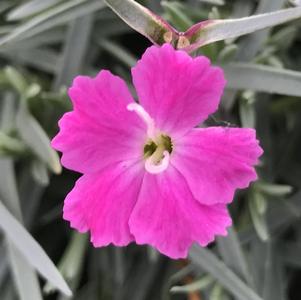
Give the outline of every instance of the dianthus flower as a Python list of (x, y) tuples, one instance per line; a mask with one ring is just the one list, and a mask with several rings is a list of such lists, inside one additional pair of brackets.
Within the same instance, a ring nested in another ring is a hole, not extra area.
[(63, 153), (61, 161), (64, 166), (83, 174), (65, 200), (63, 217), (70, 222), (71, 226), (81, 232), (91, 231), (91, 241), (95, 247), (105, 246), (111, 243), (118, 246), (124, 246), (134, 241), (138, 244), (149, 244), (171, 258), (186, 257), (189, 247), (195, 242), (203, 246), (214, 240), (215, 235), (227, 235), (226, 228), (232, 224), (226, 205), (231, 202), (236, 188), (245, 188), (257, 178), (254, 166), (262, 153), (253, 129), (213, 127), (207, 128), (195, 128), (198, 124), (206, 119), (208, 115), (216, 111), (225, 85), (224, 75), (220, 68), (210, 66), (210, 62), (205, 56), (193, 58), (183, 51), (176, 50), (168, 43), (161, 47), (153, 46), (147, 49), (142, 58), (132, 70), (133, 82), (137, 92), (139, 103), (135, 102), (123, 80), (107, 71), (102, 71), (94, 78), (83, 76), (77, 76), (68, 92), (73, 104), (73, 111), (65, 114), (59, 122), (60, 131), (52, 142), (52, 146)]

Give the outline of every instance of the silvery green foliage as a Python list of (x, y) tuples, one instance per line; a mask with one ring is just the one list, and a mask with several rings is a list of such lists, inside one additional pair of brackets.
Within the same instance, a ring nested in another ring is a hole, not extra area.
[[(188, 295), (197, 299), (262, 299), (266, 300), (299, 299), (297, 292), (301, 263), (300, 255), (301, 177), (300, 145), (301, 119), (301, 89), (300, 20), (285, 23), (300, 16), (300, 1), (268, 0), (238, 0), (234, 1), (205, 0), (165, 1), (138, 1), (152, 12), (131, 1), (95, 0), (28, 0), (22, 1), (0, 0), (0, 174), (0, 299), (65, 299), (65, 295), (70, 293), (68, 286), (72, 289), (75, 299), (187, 299)], [(187, 261), (175, 262), (160, 256), (151, 248), (138, 248), (132, 245), (126, 249), (105, 248), (95, 250), (87, 242), (87, 236), (80, 236), (71, 232), (61, 218), (62, 201), (77, 175), (64, 170), (60, 176), (54, 175), (61, 172), (57, 154), (50, 148), (49, 141), (57, 130), (58, 117), (71, 108), (65, 89), (77, 73), (94, 75), (101, 68), (109, 69), (128, 80), (129, 69), (150, 43), (141, 35), (134, 31), (106, 6), (105, 1), (139, 33), (148, 35), (143, 26), (156, 26), (163, 29), (149, 39), (156, 43), (171, 42), (177, 47), (188, 46), (194, 43), (183, 39), (179, 42), (178, 32), (184, 32), (194, 24), (211, 19), (207, 26), (198, 28), (197, 46), (191, 55), (207, 55), (216, 64), (223, 66), (229, 84), (219, 111), (213, 118), (210, 125), (255, 126), (265, 153), (258, 171), (261, 179), (244, 192), (237, 193), (235, 203), (229, 207), (235, 223), (227, 238), (220, 238), (207, 249), (193, 248)], [(281, 25), (261, 31), (256, 30), (281, 23)], [(162, 16), (170, 25), (153, 15)]]

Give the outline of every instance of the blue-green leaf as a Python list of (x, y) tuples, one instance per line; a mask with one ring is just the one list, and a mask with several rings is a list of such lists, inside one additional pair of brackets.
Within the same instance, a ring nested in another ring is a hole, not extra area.
[(45, 252), (41, 247), (26, 230), (15, 218), (6, 208), (0, 200), (0, 226), (3, 231), (13, 244), (34, 268), (44, 277), (58, 289), (67, 296), (71, 296), (72, 293), (62, 276), (57, 269), (53, 263), (49, 258)]

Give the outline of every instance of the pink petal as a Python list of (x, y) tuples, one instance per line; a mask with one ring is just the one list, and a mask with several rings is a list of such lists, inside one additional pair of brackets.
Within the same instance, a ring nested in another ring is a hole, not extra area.
[(231, 225), (231, 219), (229, 216), (225, 205), (218, 204), (211, 206), (202, 205), (199, 201), (195, 200), (183, 176), (174, 167), (169, 167), (168, 170), (158, 175), (154, 175), (147, 173), (145, 175), (138, 201), (134, 209), (129, 222), (131, 232), (134, 236), (137, 244), (149, 244), (156, 248), (162, 253), (174, 259), (186, 257), (189, 248), (193, 242), (197, 242), (205, 247), (209, 242), (213, 241), (215, 235), (227, 235), (226, 227)]
[(80, 76), (76, 77), (71, 88), (69, 90), (69, 95), (73, 103), (74, 111), (65, 114), (59, 122), (60, 131), (56, 137), (52, 140), (52, 146), (63, 153), (62, 160), (62, 164), (68, 168), (83, 173), (92, 173), (100, 170), (112, 163), (137, 158), (142, 158), (146, 132), (145, 125), (136, 114), (128, 111), (126, 106), (133, 101), (124, 81), (107, 71), (101, 71), (94, 79), (86, 76)]
[(234, 128), (213, 127), (209, 128), (200, 128), (191, 130), (187, 135), (175, 142), (175, 150), (171, 162), (174, 167), (184, 176), (193, 194), (201, 203), (209, 205), (220, 203), (228, 203), (232, 201), (236, 189), (248, 187), (251, 181), (256, 180), (257, 176), (254, 167), (263, 152), (256, 139), (255, 130), (247, 128)]
[(166, 133), (173, 133), (174, 136), (182, 134), (206, 119), (208, 115), (216, 111), (225, 85), (225, 81), (223, 72), (219, 67), (210, 67), (210, 61), (205, 57), (191, 58), (186, 52), (182, 51), (174, 50), (172, 46), (165, 43), (162, 47), (153, 46), (147, 49), (142, 58), (132, 70), (133, 81), (137, 91), (140, 103), (155, 121), (157, 127)]
[(128, 220), (136, 202), (141, 185), (143, 176), (143, 165), (139, 163), (133, 164), (128, 163), (128, 165), (120, 164), (109, 167), (100, 173), (84, 175), (77, 181), (75, 186), (71, 192), (67, 195), (64, 205), (64, 219), (70, 221), (71, 226), (81, 232), (91, 231), (91, 241), (95, 247), (105, 246), (111, 243), (119, 246), (123, 246), (133, 241), (133, 237), (129, 230)]

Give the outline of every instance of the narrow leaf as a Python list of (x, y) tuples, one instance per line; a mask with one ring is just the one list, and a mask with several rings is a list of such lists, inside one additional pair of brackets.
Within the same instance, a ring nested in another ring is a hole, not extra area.
[[(6, 240), (6, 244), (8, 253), (8, 257), (14, 280), (19, 297), (22, 300), (30, 299), (35, 300), (42, 300), (41, 292), (36, 272), (35, 271), (8, 238)], [(9, 211), (21, 222), (23, 219), (17, 185), (16, 177), (13, 160), (9, 158), (0, 158), (0, 196)], [(2, 118), (1, 129), (8, 130), (11, 126), (14, 119), (13, 113), (15, 105), (13, 99), (5, 98), (5, 104), (1, 114), (7, 118)], [(0, 280), (1, 282), (1, 275)]]
[(198, 291), (202, 291), (201, 290), (206, 288), (214, 282), (214, 281), (211, 276), (204, 276), (204, 277), (192, 283), (182, 286), (173, 286), (170, 290), (171, 293), (190, 293)]
[(33, 1), (26, 2), (16, 7), (15, 9), (11, 10), (7, 16), (7, 20), (10, 21), (14, 21), (22, 19), (31, 16), (40, 12), (63, 0), (42, 0), (44, 1), (36, 0), (31, 0)]
[(18, 92), (18, 93), (22, 95), (25, 91), (27, 87), (27, 83), (25, 77), (15, 69), (12, 67), (6, 67), (4, 70), (7, 79), (10, 83)]
[(257, 31), (266, 28), (278, 25), (301, 17), (301, 6), (296, 8), (290, 8), (274, 12), (251, 16), (238, 19), (217, 20), (213, 20), (201, 22), (193, 26), (185, 33), (185, 37), (190, 41), (190, 45), (184, 48), (187, 51), (193, 51), (200, 47), (214, 42), (237, 37)]
[(254, 193), (254, 205), (256, 205), (256, 208), (259, 214), (263, 216), (266, 213), (267, 209), (267, 200), (264, 195), (260, 192), (255, 190), (253, 193)]
[(262, 294), (265, 278), (265, 271), (266, 267), (265, 264), (268, 260), (268, 243), (262, 241), (256, 236), (252, 242), (250, 243), (248, 256), (250, 263), (250, 270), (254, 279), (254, 282), (256, 290), (261, 296)]
[(266, 223), (265, 216), (261, 214), (258, 208), (258, 202), (256, 202), (256, 193), (254, 192), (250, 192), (248, 204), (249, 204), (249, 208), (252, 220), (256, 231), (258, 235), (262, 241), (267, 241), (269, 238), (269, 234)]
[(286, 299), (286, 286), (285, 279), (287, 276), (285, 269), (283, 265), (283, 261), (280, 258), (278, 251), (279, 248), (277, 244), (268, 244), (268, 254), (267, 259), (265, 262), (265, 278), (264, 283), (263, 296), (265, 300), (281, 300)]
[(20, 205), (20, 201), (17, 188), (16, 176), (14, 167), (14, 163), (12, 159), (8, 158), (0, 158), (0, 195), (5, 205), (10, 212), (20, 221), (22, 221), (22, 214)]
[(193, 246), (190, 251), (189, 256), (193, 264), (201, 269), (206, 271), (211, 274), (214, 278), (218, 280), (223, 287), (224, 287), (235, 296), (239, 299), (250, 300), (263, 300), (236, 275), (221, 261), (212, 253), (208, 250), (204, 248), (197, 246)]
[(228, 299), (224, 297), (224, 290), (220, 284), (216, 283), (213, 287), (211, 291), (211, 293), (209, 299), (210, 300), (224, 300)]
[[(294, 195), (287, 199), (281, 204), (280, 203), (274, 207), (272, 207), (267, 211), (266, 220), (268, 231), (272, 233), (275, 232), (281, 228), (283, 230), (293, 222), (301, 218), (301, 213), (301, 201), (300, 203), (301, 192), (294, 193)], [(242, 244), (245, 244), (250, 242), (257, 238), (257, 235), (254, 228), (249, 228), (239, 233), (239, 238)]]
[(16, 27), (12, 32), (0, 39), (0, 46), (5, 45), (14, 41), (18, 40), (22, 40), (33, 36), (59, 25), (64, 24), (69, 21), (78, 17), (86, 15), (94, 12), (101, 9), (105, 6), (102, 0), (93, 0), (89, 1), (85, 0), (73, 0), (67, 2), (63, 1), (63, 3), (52, 8), (38, 15), (21, 25)]
[[(8, 268), (7, 259), (5, 255), (5, 249), (3, 241), (3, 237), (0, 241), (0, 258), (1, 256), (0, 265), (0, 287), (2, 286), (3, 282), (6, 277), (7, 272)], [(0, 299), (4, 299), (5, 298), (1, 298), (1, 291), (0, 294)], [(1, 290), (1, 287), (0, 289)]]
[(45, 252), (40, 246), (33, 238), (25, 229), (13, 216), (0, 201), (0, 226), (11, 241), (25, 257), (31, 265), (37, 269), (43, 277), (44, 277), (63, 293), (67, 296), (71, 296), (72, 293), (61, 275), (53, 263), (49, 258)]
[(221, 5), (221, 6), (225, 4), (225, 1), (223, 0), (197, 0), (200, 2), (209, 3), (207, 4), (216, 5)]
[[(35, 272), (18, 250), (11, 242), (8, 238), (7, 241), (7, 248), (8, 256), (13, 275), (14, 280), (18, 294), (21, 300), (31, 299), (34, 300), (42, 300), (39, 283), (38, 284), (37, 276)], [(14, 169), (13, 162), (11, 159), (0, 159), (0, 193), (1, 197), (9, 210), (15, 215), (18, 220), (22, 221), (22, 215), (20, 206)], [(26, 273), (26, 276), (22, 275)]]
[(105, 0), (106, 4), (122, 19), (131, 27), (138, 32), (146, 37), (154, 43), (160, 45), (166, 42), (172, 42), (177, 36), (177, 32), (165, 21), (140, 4), (132, 0)]
[[(1, 112), (0, 117), (0, 125), (1, 131), (8, 132), (14, 127), (15, 123), (15, 112), (16, 104), (15, 93), (12, 91), (8, 91), (5, 93), (3, 93), (2, 99), (0, 107)], [(4, 70), (4, 72), (0, 72), (0, 87), (2, 84), (7, 85), (8, 83), (7, 77)]]
[(26, 148), (22, 142), (18, 139), (10, 136), (0, 131), (0, 155), (14, 155), (23, 154), (26, 150)]
[(9, 43), (5, 46), (0, 47), (1, 51), (5, 53), (9, 51), (10, 50), (14, 50), (16, 51), (20, 49), (29, 51), (28, 50), (28, 49), (33, 50), (51, 50), (43, 46), (57, 44), (61, 43), (65, 38), (66, 33), (65, 32), (64, 28), (60, 27), (56, 27), (46, 30), (45, 34), (41, 35), (34, 35), (31, 37), (24, 40), (16, 41), (13, 43)]
[(42, 186), (47, 186), (49, 183), (49, 177), (46, 165), (42, 162), (38, 160), (34, 160), (31, 164), (31, 171), (32, 175), (36, 182), (40, 184)]
[[(239, 42), (239, 49), (237, 53), (236, 59), (240, 61), (252, 61), (258, 52), (264, 48), (264, 44), (271, 32), (271, 28), (266, 28), (268, 29), (258, 31), (251, 34), (246, 37)], [(261, 0), (258, 4), (255, 12), (253, 13), (256, 15), (267, 13), (271, 12), (276, 11), (282, 8), (286, 0), (275, 0), (271, 1)]]
[(257, 188), (264, 193), (274, 196), (284, 196), (291, 193), (293, 190), (292, 186), (286, 185), (277, 184), (273, 184), (265, 182), (260, 182), (256, 183), (256, 188)]
[[(15, 284), (18, 291), (19, 296), (21, 300), (42, 300), (42, 295), (40, 289), (38, 280), (36, 274), (25, 258), (9, 239), (7, 242), (7, 247), (9, 255), (11, 268), (12, 268)], [(26, 276), (23, 275), (26, 274)]]
[(16, 123), (18, 129), (22, 139), (27, 146), (43, 161), (48, 164), (49, 168), (55, 173), (61, 173), (61, 167), (58, 155), (50, 146), (50, 142), (47, 135), (42, 128), (38, 122), (30, 115), (25, 106), (24, 103), (20, 103), (20, 108), (17, 114)]
[(76, 75), (80, 73), (87, 51), (90, 45), (89, 41), (90, 37), (90, 33), (92, 28), (93, 22), (93, 15), (88, 15), (83, 17), (78, 18), (70, 22), (64, 47), (63, 55), (59, 61), (60, 65), (57, 74), (53, 89), (54, 90), (59, 90), (63, 84), (67, 86), (71, 84), (73, 79)]
[(237, 234), (234, 228), (229, 228), (227, 237), (217, 237), (217, 244), (219, 252), (222, 257), (224, 262), (236, 273), (242, 277), (250, 284), (252, 284), (252, 279), (249, 272), (247, 262), (241, 247), (238, 239)]
[(253, 64), (241, 63), (233, 63), (224, 66), (225, 75), (227, 80), (227, 87), (233, 89), (246, 89), (263, 92), (280, 94), (285, 95), (301, 97), (301, 72), (276, 68), (267, 66)]
[[(20, 42), (19, 42), (15, 44), (14, 43), (14, 47), (6, 47), (0, 48), (0, 53), (1, 57), (5, 58), (20, 64), (30, 66), (49, 73), (55, 73), (58, 68), (58, 55), (54, 50), (50, 49), (42, 49), (34, 48), (34, 44), (32, 49), (24, 49)], [(18, 50), (22, 47), (22, 51)]]
[[(242, 126), (246, 128), (255, 128), (256, 120), (256, 116), (255, 109), (253, 103), (253, 101), (248, 100), (244, 98), (240, 100), (239, 107), (239, 113)], [(254, 97), (252, 96), (251, 96), (252, 98)]]

